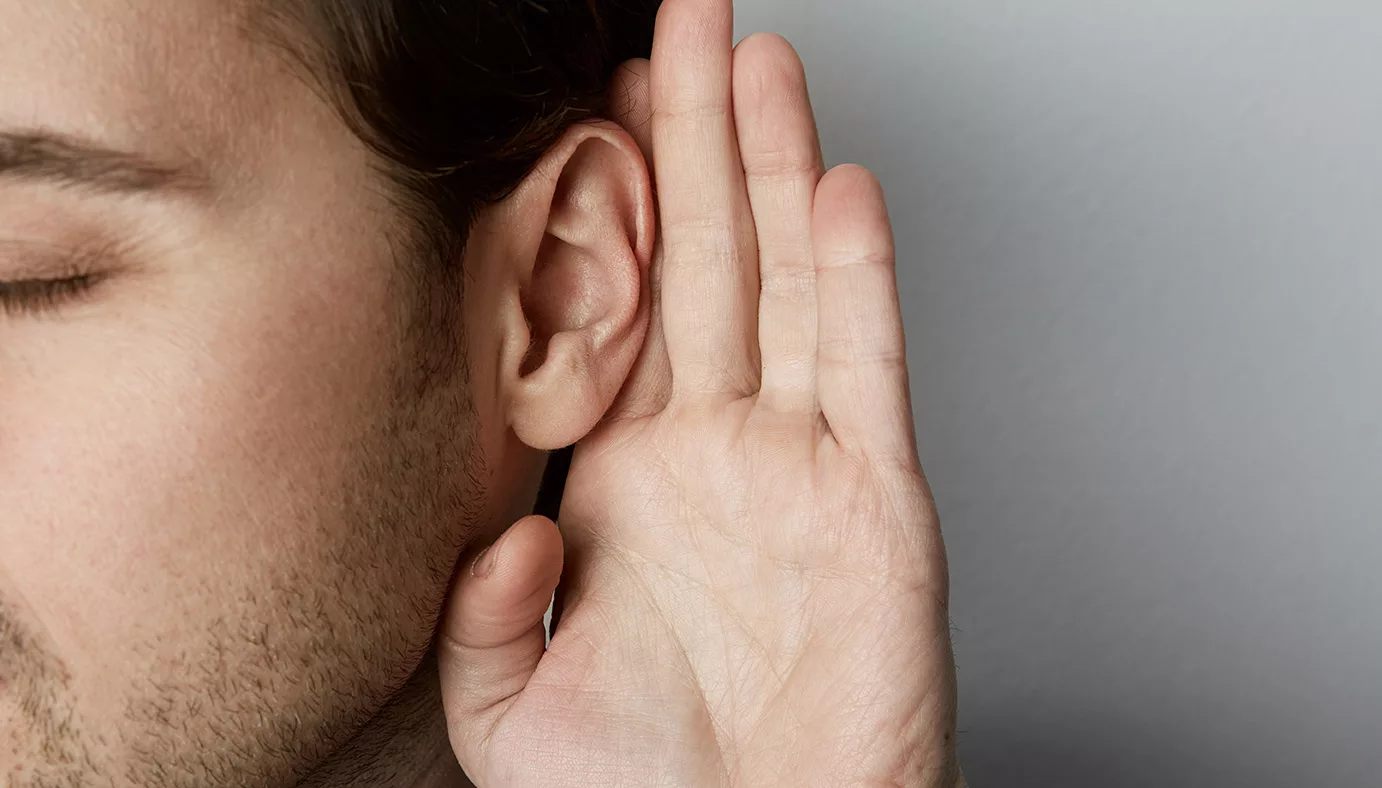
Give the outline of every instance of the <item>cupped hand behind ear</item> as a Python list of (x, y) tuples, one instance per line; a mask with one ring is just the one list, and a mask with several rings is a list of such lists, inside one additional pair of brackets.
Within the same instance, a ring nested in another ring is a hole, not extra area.
[[(955, 752), (955, 680), (947, 618), (948, 582), (940, 530), (915, 449), (890, 226), (879, 182), (857, 166), (824, 172), (800, 60), (783, 40), (753, 36), (732, 50), (729, 0), (666, 0), (660, 14), (652, 63), (631, 63), (620, 74), (620, 121), (654, 162), (662, 234), (651, 272), (653, 328), (635, 351), (620, 350), (631, 376), (613, 391), (591, 383), (594, 430), (578, 443), (557, 527), (544, 517), (523, 518), (459, 576), (438, 641), (449, 730), (458, 760), (479, 786), (955, 786), (962, 783)], [(560, 579), (564, 615), (547, 646), (540, 618)], [(522, 419), (536, 445), (573, 437)]]

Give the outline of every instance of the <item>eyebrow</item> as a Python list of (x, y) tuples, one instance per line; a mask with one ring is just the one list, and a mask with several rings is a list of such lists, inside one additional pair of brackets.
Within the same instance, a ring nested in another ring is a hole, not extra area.
[(206, 178), (188, 168), (156, 161), (137, 154), (94, 146), (69, 136), (45, 131), (0, 129), (0, 179), (45, 181), (68, 186), (76, 186), (113, 194), (134, 194), (163, 191), (198, 191), (206, 186)]

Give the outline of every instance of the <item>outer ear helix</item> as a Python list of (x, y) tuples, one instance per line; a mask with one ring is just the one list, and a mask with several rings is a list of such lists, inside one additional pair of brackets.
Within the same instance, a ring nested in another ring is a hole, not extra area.
[(511, 279), (513, 295), (506, 306), (509, 341), (500, 384), (507, 388), (508, 421), (517, 437), (532, 448), (551, 451), (574, 443), (596, 426), (613, 404), (642, 348), (651, 311), (645, 291), (654, 233), (651, 186), (645, 161), (635, 141), (618, 125), (604, 122), (574, 127), (514, 196), (527, 202), (512, 213), (527, 217), (516, 221), (514, 232), (528, 235), (512, 247), (523, 251)]

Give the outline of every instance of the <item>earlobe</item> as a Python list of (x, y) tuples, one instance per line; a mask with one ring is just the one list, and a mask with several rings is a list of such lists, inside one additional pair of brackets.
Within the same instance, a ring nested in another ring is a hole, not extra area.
[(509, 423), (519, 439), (535, 449), (551, 450), (575, 443), (595, 426), (617, 396), (642, 347), (650, 314), (647, 283), (655, 232), (652, 189), (647, 166), (633, 138), (616, 125), (602, 122), (579, 125), (568, 132), (517, 190), (504, 210), (509, 260), (500, 378)]

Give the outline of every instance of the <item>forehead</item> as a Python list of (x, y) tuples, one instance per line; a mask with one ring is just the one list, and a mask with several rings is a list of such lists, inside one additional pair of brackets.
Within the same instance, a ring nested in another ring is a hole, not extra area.
[(114, 147), (169, 158), (194, 157), (210, 165), (227, 164), (271, 137), (289, 95), (301, 103), (305, 92), (279, 51), (250, 33), (250, 3), (237, 0), (0, 0), (0, 127), (51, 130)]

